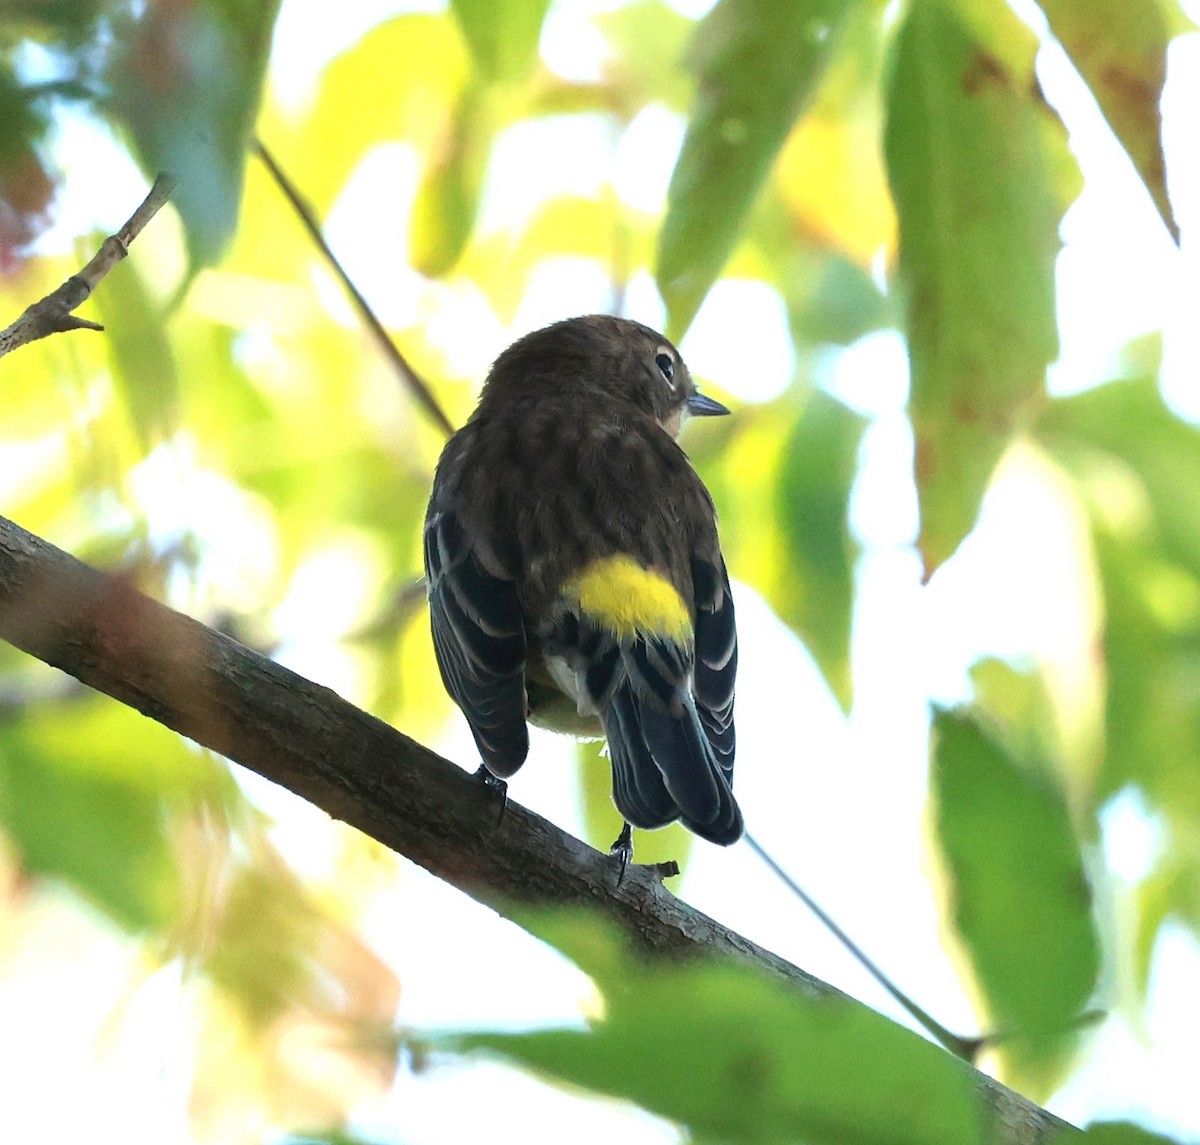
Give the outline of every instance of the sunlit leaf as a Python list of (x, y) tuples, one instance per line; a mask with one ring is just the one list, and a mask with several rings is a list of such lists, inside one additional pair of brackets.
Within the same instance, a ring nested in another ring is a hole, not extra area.
[(1101, 798), (1133, 781), (1164, 809), (1192, 818), (1200, 815), (1200, 794), (1195, 781), (1195, 763), (1200, 745), (1200, 579), (1151, 546), (1098, 529), (1095, 539), (1105, 606), (1104, 649), (1108, 681), (1106, 756), (1097, 794)]
[(109, 354), (113, 378), (146, 453), (176, 430), (179, 413), (178, 381), (171, 346), (164, 328), (165, 319), (161, 305), (147, 288), (135, 262), (126, 259), (109, 274), (95, 299), (101, 321), (106, 327), (105, 346)]
[(321, 215), (328, 210), (365, 154), (378, 145), (403, 141), (413, 144), (422, 154), (433, 153), (450, 137), (456, 105), (470, 72), (470, 60), (458, 23), (448, 15), (404, 14), (374, 27), (325, 67), (311, 108), (294, 124), (272, 122), (267, 143), (277, 143), (288, 170)]
[[(1034, 430), (1058, 461), (1097, 492), (1108, 477), (1118, 481), (1122, 470), (1136, 483), (1122, 498), (1118, 487), (1111, 490), (1114, 500), (1101, 520), (1132, 538), (1140, 527), (1150, 528), (1170, 557), (1200, 577), (1200, 473), (1200, 428), (1180, 418), (1167, 407), (1154, 377), (1146, 377), (1109, 383), (1047, 405)], [(1097, 503), (1094, 511), (1104, 514), (1103, 501)]]
[(427, 277), (440, 277), (453, 268), (463, 253), (474, 226), (485, 168), (490, 149), (491, 129), (485, 94), (479, 87), (469, 86), (458, 102), (453, 122), (447, 135), (438, 147), (419, 185), (410, 220), (410, 248), (412, 265)]
[(1055, 1079), (1075, 1023), (1096, 985), (1099, 968), (1099, 947), (1091, 907), (1091, 895), (1079, 846), (1062, 793), (1053, 785), (1051, 769), (1021, 767), (1000, 742), (968, 717), (943, 711), (936, 715), (931, 783), (937, 810), (937, 831), (949, 878), (952, 917), (969, 953), (994, 1029), (1005, 1036), (998, 1048), (1008, 1067), (1025, 1085), (1043, 1088)]
[(867, 270), (846, 255), (830, 249), (820, 237), (797, 233), (795, 217), (774, 191), (768, 189), (751, 221), (741, 251), (756, 262), (756, 271), (778, 291), (787, 305), (789, 324), (798, 352), (823, 344), (849, 345), (870, 332), (899, 322), (898, 309), (894, 296), (885, 295)]
[(1062, 124), (1037, 93), (1032, 72), (1036, 45), (1032, 34), (1007, 7), (914, 0), (895, 41), (886, 136), (887, 163), (900, 223), (900, 278), (906, 291), (912, 378), (911, 410), (916, 438), (916, 470), (921, 512), (920, 545), (927, 575), (944, 561), (974, 524), (985, 487), (1008, 442), (1043, 399), (1045, 366), (1058, 354), (1054, 299), (1054, 261), (1059, 248), (1058, 225), (1071, 190)]
[(682, 64), (687, 40), (694, 27), (692, 22), (662, 0), (637, 0), (612, 11), (599, 14), (595, 20), (613, 51), (605, 66), (606, 84), (623, 112), (623, 118), (628, 118), (632, 109), (658, 102), (678, 111), (684, 111), (693, 90)]
[(1007, 748), (1020, 759), (1051, 766), (1062, 748), (1061, 733), (1053, 701), (1042, 672), (1035, 670), (1021, 670), (1005, 661), (989, 658), (972, 665), (970, 676), (976, 705), (993, 723), (1002, 728)]
[(1160, 102), (1165, 81), (1168, 45), (1178, 21), (1177, 9), (1172, 17), (1161, 0), (1147, 0), (1134, 6), (1123, 0), (1099, 0), (1082, 6), (1074, 0), (1039, 0), (1053, 32), (1089, 85), (1111, 127), (1130, 156), (1172, 237), (1179, 242), (1179, 230), (1168, 198), (1161, 135)]
[[(506, 323), (512, 322), (534, 274), (556, 255), (594, 259), (618, 272), (626, 258), (643, 265), (652, 240), (649, 226), (635, 232), (628, 212), (622, 216), (613, 194), (594, 199), (573, 195), (559, 195), (539, 207), (514, 242), (510, 233), (500, 231), (475, 237), (457, 270), (467, 275), (486, 296), (494, 312)], [(477, 380), (469, 393), (471, 404), (477, 398)]]
[(683, 1124), (697, 1141), (857, 1143), (968, 1145), (982, 1139), (982, 1110), (976, 1105), (968, 1070), (937, 1048), (849, 999), (811, 996), (744, 967), (727, 964), (690, 964), (650, 969), (623, 956), (593, 919), (533, 927), (594, 977), (605, 999), (604, 1015), (586, 1032), (555, 1030), (523, 1035), (471, 1035), (455, 1042), (461, 1048), (491, 1050), (558, 1081), (634, 1101), (646, 1109)]
[(326, 900), (287, 865), (268, 839), (268, 823), (245, 804), (235, 787), (223, 805), (206, 807), (189, 817), (180, 835), (180, 851), (189, 889), (186, 908), (162, 955), (184, 965), (192, 996), (203, 999), (195, 1045), (195, 1075), (189, 1103), (193, 1133), (197, 1140), (245, 1140), (243, 1128), (265, 1118), (280, 1124), (324, 1126), (342, 1123), (350, 1105), (381, 1096), (393, 1079), (396, 1061), (389, 1034), (400, 988), (394, 973), (364, 944), (346, 917), (346, 902)]
[(1200, 817), (1200, 793), (1194, 781), (1194, 762), (1200, 749), (1200, 430), (1169, 412), (1153, 379), (1112, 383), (1052, 404), (1038, 422), (1037, 433), (1055, 458), (1077, 478), (1092, 521), (1105, 607), (1104, 647), (1108, 677), (1107, 752), (1096, 798), (1104, 799), (1130, 781), (1139, 785), (1164, 807)]
[(882, 253), (894, 254), (897, 225), (881, 148), (882, 110), (878, 95), (881, 83), (884, 31), (876, 3), (858, 3), (849, 12), (839, 49), (832, 59), (809, 108), (789, 136), (781, 152), (774, 182), (783, 201), (788, 205), (793, 231), (786, 246), (793, 247), (807, 242), (829, 248), (867, 270)]
[(1076, 480), (1091, 522), (1104, 608), (1103, 649), (1107, 680), (1104, 757), (1093, 798), (1097, 806), (1129, 784), (1135, 785), (1166, 822), (1171, 845), (1140, 892), (1134, 948), (1142, 985), (1159, 925), (1171, 915), (1200, 931), (1200, 787), (1195, 780), (1200, 750), (1200, 429), (1175, 416), (1166, 406), (1153, 378), (1111, 383), (1050, 405), (1036, 426), (1040, 441)]
[[(161, 931), (182, 905), (179, 874), (167, 830), (164, 790), (155, 783), (153, 771), (142, 775), (105, 766), (105, 754), (118, 746), (112, 735), (139, 746), (126, 754), (178, 755), (182, 744), (173, 734), (112, 703), (83, 697), (59, 709), (56, 721), (32, 718), (7, 724), (0, 739), (0, 822), (30, 873), (62, 879), (122, 927), (132, 931)], [(73, 744), (62, 732), (80, 736)]]
[(790, 128), (803, 110), (837, 45), (851, 0), (721, 0), (698, 28), (689, 63), (697, 77), (698, 91), (681, 152), (671, 180), (656, 277), (669, 310), (669, 332), (681, 335), (732, 252), (748, 213)]
[(163, 0), (147, 6), (139, 19), (118, 24), (120, 46), (108, 68), (111, 113), (127, 127), (147, 175), (168, 171), (180, 181), (174, 197), (187, 231), (189, 255), (194, 269), (214, 262), (227, 245), (236, 227), (247, 149), (256, 118), (279, 0)]
[(487, 80), (492, 81), (520, 79), (529, 71), (535, 62), (543, 22), (550, 0), (507, 0), (502, 4), (489, 0), (451, 0), (450, 7), (457, 18), (476, 65)]
[(834, 695), (847, 711), (853, 698), (850, 668), (850, 633), (853, 596), (854, 547), (850, 533), (848, 516), (850, 492), (857, 470), (858, 450), (866, 420), (823, 392), (813, 391), (784, 444), (776, 494), (776, 509), (787, 552), (786, 565), (778, 570), (768, 598), (784, 620), (802, 637), (824, 674)]
[(1164, 857), (1137, 889), (1135, 901), (1132, 942), (1134, 986), (1144, 1001), (1149, 988), (1154, 955), (1161, 928), (1172, 918), (1191, 927), (1194, 933), (1200, 933), (1200, 867), (1188, 858), (1195, 853), (1196, 835), (1192, 831), (1181, 838), (1164, 839)]
[[(210, 992), (202, 1012), (202, 1025), (196, 1040), (196, 1076), (190, 1098), (190, 1118), (195, 1139), (214, 1141), (245, 1140), (244, 1127), (265, 1121), (277, 1124), (327, 1126), (342, 1123), (355, 1105), (381, 1099), (393, 1081), (397, 1062), (391, 1047), (391, 1021), (399, 995), (394, 975), (351, 934), (326, 919), (299, 947), (295, 920), (287, 916), (287, 907), (300, 907), (305, 923), (311, 922), (312, 906), (287, 897), (273, 908), (270, 887), (265, 887), (264, 910), (257, 919), (242, 919), (260, 935), (258, 951), (266, 957), (256, 972), (262, 986), (267, 987), (266, 976), (280, 965), (280, 949), (309, 960), (303, 971), (308, 986), (282, 1000), (285, 1005), (270, 1019), (264, 1014), (250, 1021), (225, 993)], [(235, 935), (221, 934), (220, 948), (252, 954)], [(281, 923), (285, 930), (272, 942), (268, 928)]]
[(1075, 1139), (1086, 1141), (1093, 1145), (1181, 1145), (1177, 1138), (1169, 1138), (1128, 1122), (1097, 1122), (1086, 1127), (1081, 1136)]

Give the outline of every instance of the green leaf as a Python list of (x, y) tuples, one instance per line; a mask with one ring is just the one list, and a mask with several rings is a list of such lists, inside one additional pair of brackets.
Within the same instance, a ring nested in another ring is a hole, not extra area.
[(560, 919), (553, 925), (533, 926), (594, 977), (604, 997), (604, 1015), (588, 1032), (550, 1031), (514, 1036), (477, 1034), (453, 1041), (460, 1048), (491, 1050), (559, 1081), (630, 1100), (655, 1113), (686, 1125), (694, 1140), (728, 1142), (854, 1142), (858, 1145), (966, 1145), (981, 1140), (982, 1110), (976, 1105), (969, 1070), (941, 1050), (844, 996), (815, 996), (739, 965), (706, 963), (650, 967), (634, 962), (593, 919)]
[(1006, 1036), (1000, 1047), (1009, 1065), (1027, 1085), (1050, 1080), (1075, 1022), (1096, 985), (1099, 968), (1099, 947), (1091, 906), (1091, 895), (1079, 846), (1062, 793), (1052, 782), (1048, 765), (1035, 770), (1019, 766), (1002, 744), (965, 715), (942, 711), (935, 716), (932, 778), (938, 838), (948, 871), (953, 919), (969, 953), (995, 1029)]
[(1129, 1122), (1100, 1122), (1089, 1125), (1083, 1132), (1081, 1138), (1073, 1138), (1086, 1141), (1093, 1145), (1180, 1145), (1177, 1139), (1157, 1134)]
[[(1123, 499), (1106, 507), (1094, 497), (1096, 519), (1117, 533), (1149, 539), (1146, 530), (1164, 547), (1169, 557), (1200, 577), (1200, 428), (1179, 418), (1166, 406), (1155, 378), (1149, 376), (1112, 382), (1048, 405), (1035, 425), (1035, 433), (1051, 454), (1097, 494), (1119, 495), (1113, 484), (1121, 471), (1138, 486)], [(1129, 503), (1129, 496), (1142, 500), (1140, 508)]]
[(1050, 405), (1036, 427), (1038, 436), (1050, 453), (1076, 477), (1092, 522), (1105, 612), (1104, 649), (1108, 679), (1106, 715), (1106, 755), (1095, 798), (1102, 800), (1132, 781), (1172, 815), (1200, 823), (1200, 791), (1195, 782), (1195, 760), (1200, 757), (1200, 430), (1171, 414), (1152, 379), (1112, 383)]
[(970, 676), (976, 706), (1001, 729), (1009, 752), (1024, 760), (1057, 761), (1065, 749), (1061, 729), (1062, 722), (1044, 672), (1021, 670), (1004, 660), (988, 658), (971, 665)]
[(850, 534), (848, 515), (850, 493), (857, 471), (858, 450), (867, 421), (825, 393), (814, 390), (786, 440), (776, 492), (776, 512), (786, 548), (786, 566), (776, 570), (775, 582), (767, 596), (781, 617), (802, 637), (844, 709), (849, 710), (853, 695), (850, 665), (850, 645), (855, 547)]
[(814, 92), (828, 62), (835, 51), (848, 13), (854, 6), (851, 0), (721, 0), (698, 27), (690, 65), (698, 80), (698, 90), (686, 136), (669, 186), (667, 211), (660, 242), (656, 279), (669, 311), (668, 329), (678, 341), (735, 247), (747, 215), (787, 134)]
[(42, 43), (62, 40), (71, 43), (80, 43), (94, 33), (93, 23), (111, 4), (111, 0), (6, 0), (0, 22), (0, 42), (7, 46), (8, 39), (28, 37)]
[(797, 341), (808, 345), (824, 343), (847, 346), (868, 334), (895, 323), (894, 306), (889, 296), (883, 294), (868, 274), (855, 263), (841, 256), (808, 252), (793, 243), (777, 252), (776, 259), (790, 271), (778, 284), (787, 304), (791, 329)]
[(772, 185), (765, 192), (753, 213), (744, 239), (749, 253), (762, 268), (762, 277), (778, 290), (786, 305), (791, 332), (798, 349), (819, 344), (848, 345), (881, 327), (898, 325), (899, 316), (895, 298), (884, 294), (863, 267), (818, 241), (797, 233), (795, 217)]
[[(313, 954), (326, 923), (293, 873), (262, 847), (255, 864), (239, 864), (221, 872), (222, 880), (218, 937), (211, 935), (201, 963), (214, 982), (234, 1000), (250, 1023), (263, 1027), (283, 1014), (300, 999), (312, 996), (319, 977)], [(333, 985), (326, 981), (320, 984), (327, 990)]]
[(1036, 43), (1031, 32), (1003, 5), (980, 6), (968, 0), (914, 0), (894, 43), (885, 154), (900, 225), (899, 276), (905, 288), (912, 377), (911, 413), (916, 439), (916, 472), (921, 510), (920, 543), (927, 575), (948, 558), (975, 522), (983, 493), (1003, 449), (1043, 399), (1045, 367), (1058, 354), (1054, 304), (1054, 262), (1059, 247), (1058, 224), (1079, 179), (1069, 160), (1062, 124), (1037, 93), (1033, 70)]
[(610, 100), (619, 106), (624, 118), (629, 119), (645, 106), (657, 102), (682, 113), (692, 96), (692, 86), (685, 71), (677, 65), (684, 55), (687, 42), (694, 29), (694, 23), (662, 0), (636, 0), (596, 17), (595, 22), (609, 44), (611, 55), (605, 64), (606, 82), (603, 86)]
[(109, 111), (127, 127), (144, 171), (150, 176), (167, 170), (180, 180), (173, 198), (186, 228), (189, 257), (193, 270), (216, 261), (236, 229), (247, 149), (257, 117), (272, 33), (280, 0), (161, 0), (148, 6), (139, 20), (118, 24), (120, 45), (108, 67)]
[(1094, 781), (1093, 801), (1097, 805), (1128, 785), (1135, 785), (1167, 824), (1169, 843), (1157, 868), (1140, 890), (1134, 955), (1143, 989), (1156, 934), (1167, 917), (1176, 917), (1200, 933), (1200, 786), (1196, 782), (1196, 761), (1200, 756), (1200, 429), (1170, 413), (1153, 378), (1111, 383), (1050, 405), (1035, 428), (1040, 442), (1075, 479), (1091, 523), (1104, 612), (1103, 649), (1106, 677), (1104, 757)]
[(385, 140), (405, 140), (422, 152), (437, 148), (450, 133), (453, 113), (468, 77), (470, 60), (458, 26), (449, 16), (409, 12), (375, 26), (329, 63), (320, 79), (317, 95), (308, 114), (293, 126), (289, 121), (271, 121), (270, 140), (286, 158), (289, 171), (320, 215), (329, 210), (362, 157)]
[(1134, 983), (1140, 997), (1144, 1001), (1149, 988), (1155, 945), (1161, 928), (1171, 917), (1192, 927), (1193, 932), (1200, 932), (1200, 867), (1189, 857), (1196, 854), (1197, 840), (1193, 830), (1191, 838), (1168, 839), (1162, 849), (1163, 858), (1137, 889), (1135, 898), (1132, 948), (1133, 962), (1132, 970)]
[(1172, 21), (1161, 0), (1145, 0), (1135, 5), (1125, 0), (1095, 0), (1083, 6), (1075, 0), (1039, 0), (1054, 36), (1058, 39), (1092, 91), (1104, 115), (1133, 162), (1176, 244), (1181, 239), (1168, 197), (1161, 134), (1160, 102), (1166, 75), (1167, 49), (1173, 32)]
[[(154, 778), (106, 766), (107, 751), (122, 733), (136, 746), (136, 757), (152, 752), (174, 755), (180, 750), (178, 737), (105, 700), (60, 710), (57, 718), (47, 719), (44, 711), (6, 727), (0, 740), (0, 825), (19, 850), (24, 867), (32, 873), (64, 879), (119, 925), (131, 931), (161, 930), (175, 915), (181, 903), (180, 876), (165, 825), (165, 804)], [(139, 725), (136, 735), (128, 735), (134, 724)], [(58, 733), (71, 730), (71, 739)]]
[(458, 101), (447, 136), (419, 184), (411, 215), (410, 228), (411, 260), (413, 267), (428, 277), (439, 277), (449, 272), (460, 259), (472, 234), (492, 138), (492, 126), (485, 92), (476, 85), (469, 85)]
[(1100, 795), (1113, 793), (1127, 782), (1135, 782), (1159, 805), (1190, 816), (1200, 815), (1200, 793), (1195, 786), (1195, 763), (1200, 745), (1200, 633), (1195, 626), (1200, 582), (1157, 552), (1144, 550), (1103, 532), (1096, 539), (1105, 604), (1104, 647), (1108, 677), (1106, 762), (1099, 786)]
[(178, 379), (170, 343), (164, 327), (165, 317), (157, 300), (151, 295), (142, 279), (135, 260), (125, 260), (113, 269), (95, 298), (100, 320), (105, 326), (105, 346), (111, 362), (114, 384), (121, 394), (145, 453), (176, 431), (179, 411)]
[(519, 80), (527, 75), (536, 62), (542, 26), (550, 0), (505, 0), (504, 4), (491, 0), (451, 0), (450, 6), (459, 23), (473, 60), (485, 80), (490, 82)]

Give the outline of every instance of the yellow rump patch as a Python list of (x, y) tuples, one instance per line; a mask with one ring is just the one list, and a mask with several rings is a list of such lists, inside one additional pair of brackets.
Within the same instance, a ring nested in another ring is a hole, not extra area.
[(605, 624), (623, 638), (631, 638), (639, 632), (681, 640), (691, 636), (692, 622), (688, 607), (674, 586), (660, 574), (641, 566), (628, 556), (618, 555), (594, 561), (563, 585), (563, 591), (577, 601), (582, 611)]

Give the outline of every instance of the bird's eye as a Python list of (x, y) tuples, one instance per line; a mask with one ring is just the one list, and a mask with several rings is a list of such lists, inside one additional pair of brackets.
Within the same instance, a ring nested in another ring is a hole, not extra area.
[(655, 357), (655, 362), (664, 377), (668, 383), (672, 382), (674, 366), (674, 361), (671, 356), (665, 353), (660, 353)]

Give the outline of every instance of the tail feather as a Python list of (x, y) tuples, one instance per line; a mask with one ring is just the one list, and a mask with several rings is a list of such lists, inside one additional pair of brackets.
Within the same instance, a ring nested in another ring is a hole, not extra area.
[(622, 815), (636, 827), (657, 828), (678, 818), (695, 834), (723, 846), (735, 842), (743, 832), (742, 818), (720, 764), (709, 747), (694, 706), (689, 701), (676, 704), (672, 710), (662, 710), (651, 700), (638, 697), (628, 677), (614, 692), (603, 719), (613, 767), (613, 798)]
[(614, 802), (625, 819), (636, 827), (647, 829), (662, 827), (678, 819), (680, 812), (650, 754), (641, 727), (638, 708), (627, 681), (614, 691), (602, 717), (612, 768)]
[[(563, 609), (547, 618), (538, 634), (544, 655), (563, 665), (571, 674), (580, 711), (599, 715), (608, 744), (613, 776), (613, 800), (627, 821), (637, 827), (653, 830), (681, 818), (689, 830), (719, 845), (732, 845), (743, 833), (743, 820), (731, 790), (734, 741), (731, 676), (722, 677), (723, 692), (706, 698), (721, 701), (715, 708), (693, 693), (695, 656), (690, 642), (669, 633), (638, 632), (629, 636), (564, 602)], [(729, 670), (735, 659), (733, 647), (721, 653), (720, 671)]]

